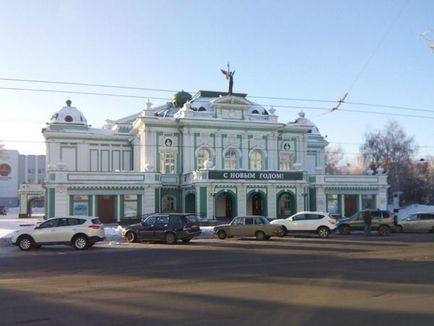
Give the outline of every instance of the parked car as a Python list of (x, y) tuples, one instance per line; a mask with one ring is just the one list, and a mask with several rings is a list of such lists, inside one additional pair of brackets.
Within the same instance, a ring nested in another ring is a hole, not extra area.
[[(390, 234), (390, 232), (394, 231), (395, 229), (393, 214), (387, 210), (373, 209), (369, 209), (372, 218), (371, 227), (371, 231), (378, 231), (378, 234), (382, 236), (386, 236)], [(359, 231), (364, 230), (364, 220), (363, 218), (364, 210), (356, 212), (352, 217), (343, 218), (338, 221), (337, 227), (340, 234), (345, 235), (349, 235), (353, 231)]]
[(121, 234), (131, 243), (145, 240), (154, 241), (163, 241), (169, 244), (173, 244), (180, 240), (181, 240), (185, 243), (189, 242), (194, 237), (199, 236), (201, 232), (198, 219), (196, 215), (185, 213), (169, 213), (165, 214), (154, 214), (144, 218), (141, 222), (124, 227)]
[(323, 238), (327, 238), (329, 236), (330, 232), (336, 230), (336, 220), (329, 215), (328, 213), (324, 212), (318, 212), (304, 211), (295, 214), (287, 218), (283, 219), (276, 219), (270, 223), (282, 226), (284, 228), (285, 234), (289, 232), (310, 232), (317, 233), (319, 237)]
[(272, 224), (263, 216), (237, 216), (228, 224), (224, 224), (218, 225), (214, 227), (214, 233), (222, 240), (228, 237), (244, 237), (242, 236), (251, 237), (255, 236), (257, 240), (264, 240), (268, 239), (272, 236), (284, 236), (284, 231), (281, 226)]
[(406, 218), (398, 222), (396, 228), (397, 232), (434, 232), (434, 213), (429, 213), (424, 212), (413, 214)]
[(28, 227), (15, 231), (12, 236), (12, 243), (18, 246), (21, 250), (26, 251), (34, 248), (38, 248), (42, 245), (66, 244), (74, 246), (78, 250), (82, 250), (92, 246), (97, 242), (104, 240), (105, 235), (103, 226), (98, 217), (77, 216), (72, 217), (53, 217), (39, 224)]

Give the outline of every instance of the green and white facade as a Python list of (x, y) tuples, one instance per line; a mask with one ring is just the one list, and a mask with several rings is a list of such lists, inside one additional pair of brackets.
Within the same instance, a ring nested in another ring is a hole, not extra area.
[(207, 218), (229, 218), (244, 214), (265, 215), (273, 218), (287, 216), (302, 210), (319, 210), (347, 215), (366, 206), (385, 209), (387, 204), (387, 175), (324, 175), (324, 149), (327, 143), (314, 124), (301, 113), (294, 122), (280, 124), (273, 108), (268, 110), (248, 100), (246, 94), (228, 94), (223, 92), (199, 91), (193, 96), (184, 92), (175, 93), (173, 101), (157, 107), (147, 103), (143, 112), (115, 121), (108, 121), (102, 129), (90, 128), (81, 112), (69, 104), (56, 113), (43, 131), (47, 146), (47, 216), (86, 214), (99, 217), (106, 222), (114, 222), (129, 217), (146, 213), (174, 211), (192, 212)]

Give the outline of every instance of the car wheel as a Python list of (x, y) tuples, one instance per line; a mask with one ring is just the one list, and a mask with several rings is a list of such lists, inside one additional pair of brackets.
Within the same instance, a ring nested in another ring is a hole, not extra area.
[(165, 238), (165, 242), (168, 244), (172, 244), (176, 243), (176, 239), (177, 241), (175, 234), (171, 232), (167, 233), (166, 232)]
[(83, 250), (87, 248), (89, 243), (88, 239), (86, 236), (82, 235), (77, 235), (79, 236), (74, 237), (73, 241), (73, 245), (75, 249), (79, 250)]
[(132, 231), (128, 231), (125, 235), (126, 240), (130, 243), (138, 242), (137, 241), (137, 237), (136, 233), (135, 233)]
[(396, 232), (398, 233), (402, 233), (403, 231), (403, 227), (401, 225), (397, 225), (395, 228)]
[(257, 231), (255, 235), (256, 239), (257, 240), (261, 241), (266, 239), (266, 236), (264, 232), (262, 231)]
[(227, 236), (226, 232), (222, 230), (219, 230), (217, 233), (217, 235), (220, 240), (224, 240)]
[(378, 229), (378, 232), (380, 236), (388, 236), (390, 233), (390, 229), (389, 227), (385, 225), (381, 225)]
[(351, 231), (350, 227), (348, 225), (344, 225), (339, 227), (339, 233), (342, 235), (350, 235)]
[(19, 238), (18, 243), (19, 248), (23, 251), (28, 251), (32, 248), (33, 244), (33, 239), (29, 236), (21, 236), (23, 237)]
[(191, 239), (189, 238), (183, 238), (182, 241), (184, 243), (189, 243)]
[(330, 230), (326, 227), (324, 226), (322, 226), (318, 228), (317, 232), (320, 238), (327, 238), (329, 236)]

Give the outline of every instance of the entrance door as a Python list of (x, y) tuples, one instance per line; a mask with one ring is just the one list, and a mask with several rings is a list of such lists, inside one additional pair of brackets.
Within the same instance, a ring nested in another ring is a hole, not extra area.
[(232, 219), (234, 217), (232, 211), (232, 206), (233, 202), (232, 201), (232, 197), (230, 195), (226, 195), (225, 202), (225, 213), (226, 211), (225, 217), (228, 219)]
[(261, 194), (257, 193), (254, 193), (252, 197), (252, 215), (263, 215), (263, 200)]
[(357, 212), (357, 195), (345, 195), (344, 198), (345, 212), (345, 216), (348, 217), (352, 216), (353, 215)]
[(115, 217), (115, 196), (111, 195), (105, 195), (101, 196), (98, 196), (98, 214), (100, 219), (102, 223), (114, 223), (116, 222)]

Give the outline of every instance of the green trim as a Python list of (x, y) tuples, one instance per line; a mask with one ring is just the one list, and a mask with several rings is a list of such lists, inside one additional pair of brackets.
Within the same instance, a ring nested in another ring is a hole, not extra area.
[(184, 200), (185, 202), (184, 207), (185, 205), (185, 212), (188, 213), (196, 213), (196, 194), (194, 193), (187, 193)]
[[(228, 96), (229, 94), (228, 92), (212, 91), (202, 90), (200, 90), (192, 96), (192, 101), (196, 100), (200, 97), (207, 97), (214, 98), (218, 98), (221, 96)], [(245, 93), (232, 93), (233, 96), (245, 98), (248, 95)]]
[(89, 195), (88, 196), (88, 216), (95, 216), (93, 211), (93, 197), (95, 196)]
[[(119, 197), (120, 201), (119, 203), (120, 209), (120, 218), (121, 220), (124, 216), (124, 207), (125, 207), (124, 203), (125, 197), (124, 195), (120, 195)], [(117, 195), (116, 197), (118, 197)]]
[(282, 215), (280, 213), (280, 202), (281, 198), (284, 194), (288, 194), (290, 198), (290, 207), (291, 211), (290, 215), (292, 215), (296, 213), (297, 211), (297, 204), (296, 195), (295, 193), (291, 191), (288, 191), (285, 189), (276, 193), (276, 216), (277, 218), (281, 218)]
[(237, 195), (233, 190), (227, 189), (221, 189), (223, 190), (219, 190), (214, 197), (214, 205), (216, 205), (216, 201), (218, 197), (222, 194), (226, 194), (225, 195), (229, 194), (232, 198), (232, 206), (233, 204), (232, 211), (232, 218), (238, 215), (238, 200)]
[(73, 216), (74, 214), (73, 209), (74, 201), (74, 197), (75, 196), (71, 195), (69, 197), (69, 216)]
[(309, 204), (310, 208), (308, 208), (312, 211), (316, 211), (317, 209), (317, 202), (316, 193), (316, 189), (309, 189)]
[(161, 198), (160, 199), (161, 204), (162, 202), (162, 198), (166, 196), (173, 196), (175, 199), (175, 210), (176, 212), (180, 212), (182, 209), (182, 205), (180, 193), (179, 189), (173, 188), (162, 188), (160, 194)]
[(142, 215), (142, 195), (137, 195), (137, 215), (140, 216)]
[(156, 188), (155, 191), (155, 212), (159, 213), (160, 211), (160, 188)]
[(247, 199), (246, 203), (249, 199), (249, 198), (253, 196), (253, 194), (257, 193), (261, 194), (263, 201), (264, 204), (263, 209), (263, 214), (261, 215), (268, 216), (268, 194), (261, 189), (258, 189), (258, 191), (256, 191), (256, 188), (251, 188), (251, 190), (246, 192), (248, 193), (245, 195), (247, 196), (246, 200)]
[[(119, 197), (121, 196), (115, 195), (114, 196), (114, 207), (115, 213), (114, 211), (115, 215), (114, 213), (115, 220), (119, 222), (120, 221), (120, 217), (118, 213), (118, 207), (120, 203), (119, 202)], [(122, 212), (121, 213), (122, 215)]]
[(48, 206), (49, 208), (48, 213), (48, 217), (50, 218), (55, 216), (55, 189), (51, 188), (49, 189), (48, 190)]
[[(259, 128), (245, 128), (236, 126), (230, 127), (220, 125), (217, 127), (221, 130), (225, 130), (232, 131), (238, 134), (242, 134), (245, 132), (253, 131), (268, 132), (274, 132), (278, 129), (282, 127), (282, 124), (276, 124), (273, 128), (268, 125), (262, 128), (258, 127)], [(194, 128), (203, 129), (211, 129), (215, 131), (216, 127), (215, 122), (214, 125), (206, 126), (207, 125), (185, 124), (183, 126), (189, 129), (196, 129)], [(163, 128), (170, 128), (175, 129), (179, 128), (175, 125), (158, 124), (154, 123), (150, 123), (145, 125), (148, 127), (159, 128), (165, 127)], [(302, 135), (306, 134), (306, 131), (300, 131), (292, 130), (285, 133), (285, 134), (290, 135), (296, 134)], [(237, 120), (233, 122), (236, 124), (241, 124), (245, 125), (246, 121)], [(223, 124), (229, 124), (225, 120)], [(208, 123), (212, 121), (207, 120)], [(163, 120), (166, 122), (168, 120)]]
[(207, 216), (207, 203), (208, 195), (207, 188), (205, 187), (200, 187), (200, 192), (199, 190), (200, 196), (200, 216)]

